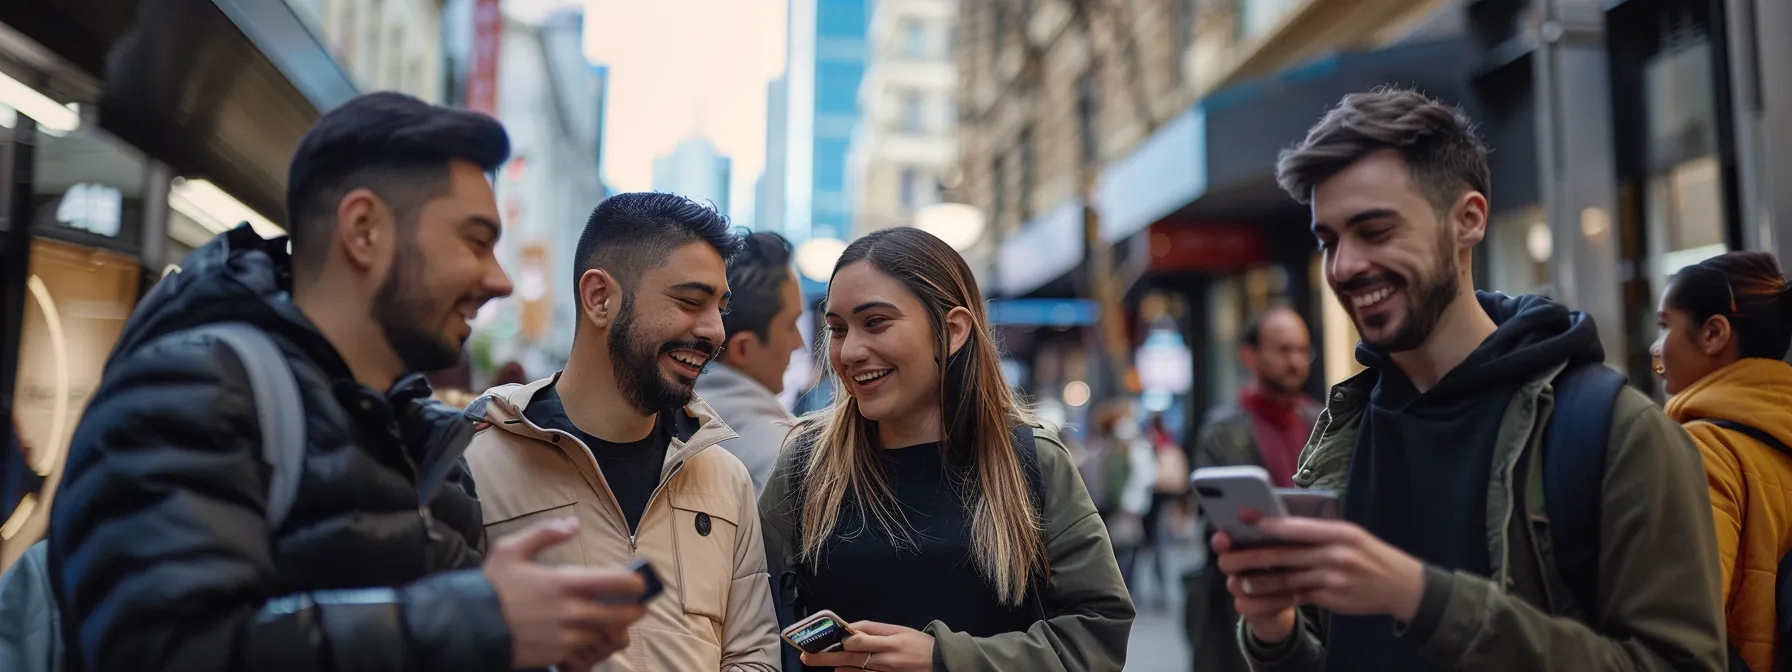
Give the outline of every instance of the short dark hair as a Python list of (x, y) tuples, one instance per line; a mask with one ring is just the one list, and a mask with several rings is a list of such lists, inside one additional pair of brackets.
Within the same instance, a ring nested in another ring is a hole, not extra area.
[(1723, 315), (1729, 320), (1738, 345), (1738, 357), (1782, 359), (1792, 347), (1792, 289), (1773, 254), (1753, 251), (1736, 251), (1710, 258), (1682, 269), (1672, 277), (1665, 300), (1669, 307), (1687, 312), (1694, 325), (1701, 325), (1714, 316)]
[(741, 239), (731, 231), (728, 218), (712, 206), (676, 194), (653, 192), (632, 192), (615, 195), (604, 200), (593, 210), (575, 248), (574, 292), (577, 296), (579, 278), (588, 270), (602, 267), (627, 288), (625, 297), (632, 296), (635, 283), (645, 271), (663, 264), (674, 249), (689, 242), (702, 241), (714, 248), (727, 263), (740, 251)]
[(293, 155), (288, 174), (287, 212), (295, 265), (320, 271), (324, 247), (339, 202), (350, 190), (369, 188), (390, 207), (401, 226), (410, 226), (425, 203), (447, 192), (450, 163), (457, 160), (474, 164), (489, 175), (510, 158), (510, 141), (501, 123), (481, 113), (432, 105), (396, 91), (364, 94), (327, 113), (307, 132)]
[(1263, 325), (1273, 316), (1277, 314), (1290, 314), (1298, 317), (1299, 313), (1287, 304), (1277, 304), (1257, 314), (1249, 320), (1240, 336), (1240, 344), (1255, 349), (1260, 348)]
[(730, 261), (727, 274), (732, 295), (730, 314), (723, 318), (728, 339), (740, 333), (756, 333), (763, 338), (767, 336), (772, 318), (786, 307), (782, 303), (782, 287), (790, 278), (791, 261), (794, 251), (792, 244), (782, 236), (773, 232), (756, 232), (743, 236), (741, 252)]
[(1348, 94), (1312, 127), (1302, 142), (1279, 153), (1276, 176), (1281, 187), (1299, 203), (1309, 204), (1314, 187), (1373, 153), (1390, 148), (1399, 151), (1415, 185), (1439, 213), (1446, 211), (1466, 189), (1491, 197), (1487, 148), (1476, 134), (1472, 122), (1461, 109), (1433, 99), (1415, 90), (1380, 86), (1370, 92)]

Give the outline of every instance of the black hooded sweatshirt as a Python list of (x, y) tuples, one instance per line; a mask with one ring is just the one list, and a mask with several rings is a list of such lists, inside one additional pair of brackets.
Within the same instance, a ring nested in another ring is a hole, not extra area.
[[(1386, 350), (1365, 344), (1358, 346), (1357, 359), (1379, 376), (1360, 426), (1343, 507), (1345, 516), (1386, 542), (1433, 566), (1490, 576), (1486, 500), (1493, 469), (1493, 452), (1504, 414), (1517, 388), (1563, 362), (1603, 361), (1603, 351), (1590, 318), (1534, 294), (1514, 297), (1480, 291), (1476, 297), (1498, 327), (1494, 333), (1428, 391), (1420, 393)], [(1420, 655), (1416, 642), (1398, 636), (1392, 617), (1331, 615), (1327, 646), (1328, 671), (1438, 670)]]

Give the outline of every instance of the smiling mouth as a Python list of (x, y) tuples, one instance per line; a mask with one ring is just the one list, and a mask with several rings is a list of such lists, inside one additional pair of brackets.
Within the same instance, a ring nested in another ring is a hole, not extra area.
[(1364, 308), (1378, 303), (1384, 300), (1393, 294), (1397, 289), (1391, 285), (1380, 289), (1351, 297), (1352, 306), (1356, 308)]
[(892, 373), (894, 369), (887, 369), (883, 370), (863, 373), (851, 377), (856, 383), (863, 384), (869, 383), (883, 378)]
[(678, 363), (696, 370), (701, 370), (706, 363), (707, 359), (691, 352), (685, 351), (676, 351), (678, 352), (668, 353), (669, 357)]

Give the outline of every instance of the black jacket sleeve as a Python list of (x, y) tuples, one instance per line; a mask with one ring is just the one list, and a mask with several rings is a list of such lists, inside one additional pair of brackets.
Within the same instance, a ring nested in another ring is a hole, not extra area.
[(110, 365), (74, 436), (62, 486), (53, 504), (51, 537), (54, 577), (70, 652), (86, 671), (207, 671), (508, 670), (511, 639), (494, 590), (477, 568), (439, 574), (402, 586), (289, 594), (279, 583), (265, 511), (269, 471), (260, 458), (259, 427), (245, 372), (231, 350), (205, 335), (176, 335), (148, 344)]

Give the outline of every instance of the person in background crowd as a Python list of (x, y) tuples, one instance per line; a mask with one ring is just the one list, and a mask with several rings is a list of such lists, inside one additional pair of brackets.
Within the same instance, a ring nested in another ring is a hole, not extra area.
[(31, 466), (31, 446), (21, 438), (14, 423), (9, 419), (6, 436), (6, 453), (0, 456), (0, 523), (6, 522), (27, 495), (41, 492), (45, 481), (44, 476), (38, 474)]
[(782, 446), (796, 419), (778, 400), (793, 353), (805, 347), (799, 322), (803, 311), (803, 298), (798, 280), (791, 265), (792, 245), (777, 233), (761, 232), (745, 236), (743, 251), (728, 264), (728, 283), (733, 292), (730, 314), (724, 317), (727, 342), (717, 365), (698, 380), (697, 392), (741, 437), (726, 441), (721, 445), (739, 458), (751, 474), (756, 493), (763, 493)]
[(1701, 450), (1713, 510), (1722, 577), (1722, 596), (1734, 662), (1745, 662), (1748, 670), (1772, 671), (1791, 642), (1775, 642), (1778, 631), (1775, 596), (1789, 577), (1779, 576), (1792, 538), (1792, 451), (1792, 365), (1782, 360), (1792, 343), (1792, 289), (1772, 255), (1758, 252), (1730, 252), (1681, 269), (1667, 284), (1657, 314), (1660, 335), (1651, 348), (1668, 394), (1667, 415), (1684, 426)]
[[(1308, 380), (1313, 356), (1307, 323), (1296, 311), (1286, 307), (1275, 307), (1256, 316), (1240, 336), (1239, 359), (1251, 377), (1251, 383), (1239, 392), (1239, 401), (1210, 410), (1197, 436), (1193, 464), (1195, 468), (1250, 465), (1264, 467), (1277, 487), (1292, 487), (1300, 455), (1322, 406), (1302, 390)], [(1217, 555), (1209, 551), (1205, 566), (1185, 579), (1184, 626), (1193, 652), (1196, 670), (1220, 672), (1246, 671), (1246, 661), (1235, 643), (1237, 616), (1226, 588), (1226, 575), (1213, 565)], [(1216, 530), (1207, 529), (1201, 534), (1205, 540)]]
[(1087, 452), (1079, 469), (1090, 495), (1108, 530), (1126, 585), (1132, 589), (1137, 561), (1150, 536), (1143, 522), (1151, 517), (1152, 491), (1155, 480), (1156, 459), (1152, 446), (1141, 436), (1138, 423), (1133, 419), (1130, 401), (1111, 401), (1099, 404), (1094, 414), (1095, 426)]
[(826, 608), (855, 623), (842, 651), (804, 655), (807, 666), (884, 672), (1058, 670), (1120, 671), (1134, 614), (1100, 518), (1055, 432), (1038, 424), (1005, 383), (990, 322), (973, 273), (959, 254), (937, 237), (910, 226), (869, 233), (850, 244), (835, 265), (826, 296), (827, 359), (838, 386), (835, 404), (800, 423), (761, 501), (773, 554), (794, 591), (779, 591), (791, 617)]
[[(1685, 433), (1646, 397), (1609, 369), (1592, 320), (1541, 297), (1476, 293), (1472, 284), (1472, 250), (1487, 233), (1489, 178), (1486, 150), (1461, 111), (1410, 90), (1384, 88), (1347, 96), (1278, 161), (1278, 178), (1288, 194), (1309, 205), (1327, 282), (1363, 338), (1357, 354), (1367, 370), (1333, 387), (1295, 478), (1296, 485), (1337, 492), (1345, 520), (1292, 517), (1263, 518), (1256, 526), (1287, 546), (1235, 549), (1224, 531), (1212, 541), (1242, 620), (1239, 640), (1256, 670), (1720, 670), (1724, 665), (1724, 633), (1717, 588), (1721, 574), (1699, 454)], [(1574, 450), (1595, 457), (1584, 481), (1569, 473), (1545, 479), (1544, 463), (1579, 464), (1555, 450)], [(1545, 443), (1556, 432), (1601, 435), (1604, 447)], [(1584, 523), (1598, 532), (1556, 544), (1549, 528)], [(1610, 397), (1553, 393), (1592, 380), (1598, 390), (1615, 381)], [(1548, 500), (1590, 499), (1597, 505), (1572, 511), (1544, 506)], [(1550, 482), (1601, 489), (1597, 494), (1558, 488)], [(1576, 427), (1592, 416), (1609, 427)], [(1567, 558), (1592, 557), (1585, 565), (1563, 564)]]
[[(725, 343), (723, 320), (731, 301), (725, 263), (741, 246), (721, 212), (681, 196), (664, 193), (625, 193), (606, 199), (594, 209), (575, 249), (574, 289), (580, 316), (565, 370), (543, 380), (492, 389), (467, 411), (487, 420), (467, 454), (472, 473), (479, 483), (487, 529), (496, 536), (546, 519), (575, 519), (581, 532), (578, 543), (547, 551), (545, 560), (575, 565), (610, 566), (641, 558), (650, 562), (669, 589), (651, 602), (624, 652), (595, 669), (605, 672), (681, 671), (772, 672), (777, 669), (779, 640), (772, 606), (755, 490), (741, 461), (716, 445), (736, 435), (694, 392), (695, 381)], [(577, 657), (565, 670), (591, 671), (598, 659)]]
[[(290, 165), (287, 200), (291, 239), (262, 240), (246, 223), (195, 251), (146, 295), (129, 319), (73, 439), (50, 527), (48, 556), (69, 652), (68, 669), (188, 672), (192, 670), (503, 670), (549, 666), (583, 642), (601, 646), (640, 616), (641, 580), (624, 571), (545, 567), (532, 561), (536, 552), (571, 540), (571, 528), (539, 525), (497, 542), (481, 566), (479, 513), (457, 459), (473, 429), (459, 412), (426, 401), (431, 392), (421, 373), (454, 365), (479, 306), (512, 291), (492, 250), (502, 230), (489, 176), (509, 155), (508, 137), (498, 122), (477, 113), (432, 106), (399, 93), (376, 93), (359, 97), (326, 114), (302, 140)], [(269, 478), (250, 381), (234, 350), (195, 327), (237, 321), (265, 331), (289, 359), (302, 396), (308, 444), (297, 499), (282, 527), (266, 522)]]

